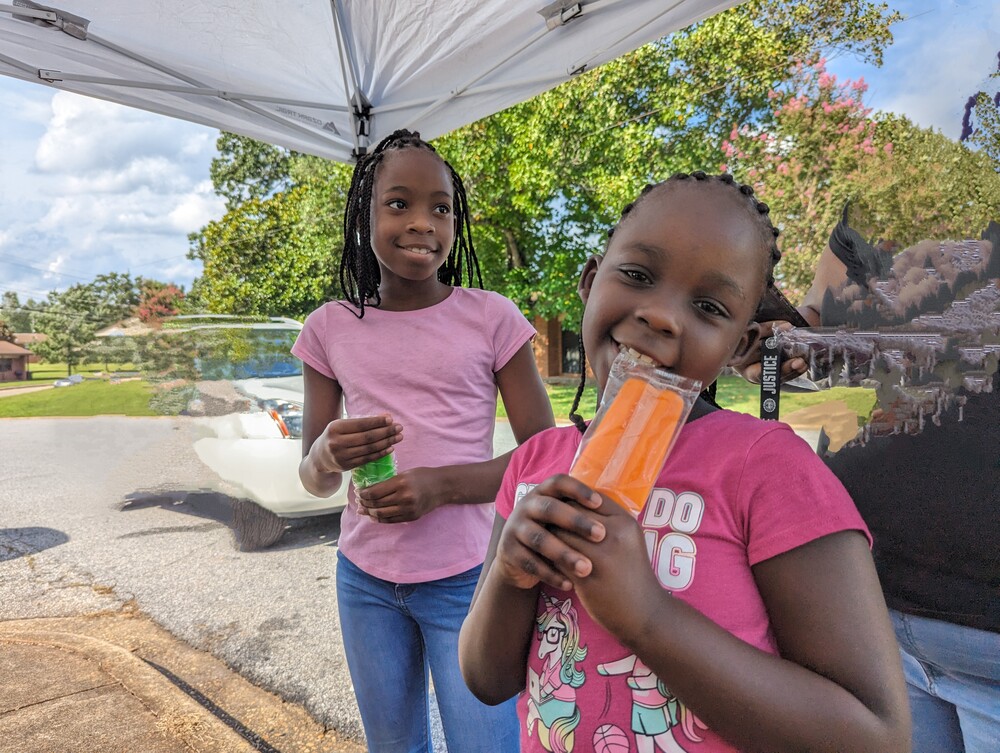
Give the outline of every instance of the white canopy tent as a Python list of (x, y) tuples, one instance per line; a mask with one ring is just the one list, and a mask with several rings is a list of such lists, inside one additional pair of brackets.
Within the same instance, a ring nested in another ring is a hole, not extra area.
[(0, 73), (10, 76), (215, 127), (306, 153), (347, 161), (397, 128), (410, 127), (429, 139), (510, 106), (655, 39), (737, 4), (740, 0), (532, 0), (240, 0), (62, 0), (56, 7), (17, 0), (0, 4)]

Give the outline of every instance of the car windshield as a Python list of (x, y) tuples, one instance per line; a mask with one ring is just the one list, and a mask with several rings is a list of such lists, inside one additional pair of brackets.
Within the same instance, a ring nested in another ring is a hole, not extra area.
[(172, 331), (166, 328), (158, 333), (137, 339), (137, 363), (144, 374), (161, 379), (235, 380), (300, 376), (302, 372), (300, 361), (289, 353), (298, 333), (298, 329), (233, 326), (212, 326)]

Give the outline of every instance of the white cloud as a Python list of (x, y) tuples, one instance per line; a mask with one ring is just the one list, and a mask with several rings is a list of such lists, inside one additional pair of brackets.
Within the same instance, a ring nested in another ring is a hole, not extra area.
[(214, 194), (207, 174), (219, 132), (205, 127), (104, 102), (3, 78), (0, 82), (0, 114), (9, 125), (0, 149), (5, 178), (0, 189), (0, 287), (37, 298), (53, 287), (60, 289), (109, 271), (128, 271), (189, 286), (201, 266), (185, 258), (188, 248), (187, 235), (224, 212), (224, 202)]
[(885, 51), (883, 68), (879, 69), (842, 59), (833, 62), (831, 68), (841, 77), (857, 78), (863, 76), (870, 85), (866, 102), (875, 109), (904, 114), (919, 125), (938, 129), (951, 138), (959, 137), (966, 99), (979, 89), (989, 74), (996, 71), (997, 54), (1000, 49), (1000, 5), (994, 1), (980, 2), (961, 0), (902, 0), (889, 4), (904, 14), (905, 20), (892, 28), (896, 42)]

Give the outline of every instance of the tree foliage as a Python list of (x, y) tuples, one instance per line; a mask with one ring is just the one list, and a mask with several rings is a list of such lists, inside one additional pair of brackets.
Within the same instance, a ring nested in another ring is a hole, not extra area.
[[(476, 243), (486, 284), (516, 300), (524, 310), (543, 317), (564, 316), (573, 324), (580, 314), (575, 282), (587, 255), (601, 250), (607, 230), (644, 184), (680, 170), (711, 169), (722, 161), (721, 143), (734, 124), (760, 122), (769, 114), (768, 92), (788, 79), (798, 61), (833, 47), (878, 62), (891, 37), (890, 25), (900, 18), (886, 4), (864, 0), (752, 0), (577, 77), (558, 88), (436, 140), (436, 147), (455, 167), (468, 187)], [(339, 262), (340, 224), (350, 168), (290, 153), (225, 133), (211, 174), (217, 191), (227, 199), (228, 214), (192, 237), (192, 254), (205, 268), (192, 293), (212, 311), (301, 315), (336, 293), (332, 272)]]
[(852, 226), (865, 230), (874, 239), (892, 240), (904, 247), (922, 239), (977, 236), (1000, 207), (1000, 176), (988, 155), (971, 150), (933, 130), (920, 128), (904, 117), (872, 113), (862, 102), (867, 88), (863, 81), (839, 83), (820, 62), (800, 66), (789, 82), (771, 92), (772, 113), (760, 123), (734, 128), (723, 146), (728, 168), (744, 175), (772, 208), (772, 219), (782, 232), (779, 242), (784, 255), (778, 271), (785, 290), (794, 301), (809, 287), (815, 264), (847, 202), (852, 202)]
[(88, 284), (77, 284), (62, 292), (50, 292), (41, 312), (35, 313), (32, 320), (36, 331), (46, 334), (46, 340), (33, 344), (32, 351), (48, 362), (65, 362), (68, 374), (72, 374), (75, 366), (88, 360), (88, 347), (93, 340), (101, 322), (92, 313), (98, 308), (99, 300), (94, 288)]
[(144, 323), (155, 323), (165, 318), (178, 314), (182, 309), (185, 295), (183, 290), (172, 284), (167, 284), (154, 281), (146, 281), (141, 290), (138, 303), (135, 312), (140, 321)]
[(32, 331), (30, 308), (34, 302), (30, 300), (22, 306), (16, 291), (5, 291), (0, 299), (0, 319), (3, 319), (14, 332), (24, 333)]

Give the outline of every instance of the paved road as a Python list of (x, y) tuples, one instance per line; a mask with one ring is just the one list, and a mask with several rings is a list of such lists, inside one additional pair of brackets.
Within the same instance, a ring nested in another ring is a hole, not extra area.
[(17, 395), (31, 393), (49, 389), (53, 389), (53, 385), (48, 384), (46, 385), (38, 385), (26, 387), (11, 387), (0, 389), (0, 398), (7, 397), (11, 397)]
[[(232, 499), (208, 491), (217, 481), (191, 450), (194, 428), (190, 420), (103, 417), (88, 419), (11, 419), (0, 422), (0, 613), (5, 618), (56, 616), (115, 607), (132, 600), (162, 626), (195, 647), (209, 651), (251, 680), (305, 707), (324, 723), (360, 740), (361, 728), (340, 641), (335, 602), (335, 559), (340, 515), (277, 521), (288, 527), (276, 544), (258, 551), (241, 551), (233, 530), (237, 520), (257, 519), (261, 530), (274, 525), (274, 519), (233, 505)], [(508, 426), (498, 423), (498, 451), (514, 445)]]

